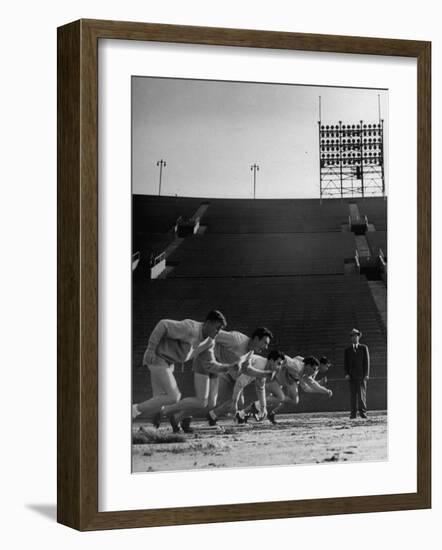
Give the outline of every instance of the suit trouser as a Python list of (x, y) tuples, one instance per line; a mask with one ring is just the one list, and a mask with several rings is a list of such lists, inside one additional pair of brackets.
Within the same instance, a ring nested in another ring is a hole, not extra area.
[(350, 387), (350, 402), (351, 416), (356, 415), (357, 409), (361, 413), (366, 413), (367, 411), (366, 395), (367, 391), (367, 381), (363, 379), (350, 379), (349, 383)]

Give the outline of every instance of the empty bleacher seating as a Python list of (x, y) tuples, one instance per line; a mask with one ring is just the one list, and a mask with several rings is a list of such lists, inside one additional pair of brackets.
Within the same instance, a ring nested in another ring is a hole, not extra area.
[(341, 225), (346, 221), (348, 213), (346, 204), (338, 200), (325, 201), (321, 204), (319, 200), (313, 199), (288, 200), (270, 199), (248, 200), (244, 199), (211, 199), (209, 208), (201, 223), (207, 225), (209, 233), (287, 233), (341, 231)]
[[(249, 334), (258, 326), (267, 325), (275, 334), (274, 345), (290, 355), (301, 354), (328, 355), (335, 365), (330, 373), (329, 380), (342, 379), (336, 386), (343, 385), (343, 352), (349, 341), (348, 329), (357, 326), (364, 334), (363, 341), (371, 348), (372, 378), (386, 378), (386, 334), (365, 278), (357, 276), (349, 277), (324, 275), (319, 277), (309, 276), (273, 278), (195, 278), (167, 279), (139, 284), (134, 289), (133, 300), (134, 322), (133, 327), (134, 351), (134, 366), (139, 368), (149, 335), (158, 320), (162, 318), (182, 319), (187, 318), (202, 320), (210, 308), (219, 308), (226, 314), (230, 328)], [(134, 399), (146, 398), (147, 386), (140, 382), (147, 373), (142, 369), (138, 369), (139, 383), (134, 384)], [(334, 400), (323, 402), (326, 407), (346, 408), (346, 403)], [(378, 394), (379, 406), (386, 407), (386, 392)], [(188, 368), (187, 394), (192, 392), (192, 379)]]
[[(386, 331), (365, 277), (344, 269), (344, 264), (355, 254), (355, 236), (341, 228), (348, 222), (349, 202), (357, 202), (360, 211), (378, 230), (365, 233), (372, 253), (381, 247), (386, 255), (386, 201), (382, 198), (347, 200), (332, 199), (321, 201), (314, 199), (264, 200), (151, 197), (138, 195), (133, 198), (133, 248), (148, 256), (152, 252), (159, 253), (173, 241), (176, 245), (168, 256), (169, 270), (165, 279), (150, 281), (141, 268), (133, 272), (133, 398), (136, 403), (150, 396), (148, 371), (140, 366), (150, 333), (161, 318), (202, 320), (210, 309), (217, 308), (225, 312), (230, 328), (249, 334), (258, 326), (268, 326), (275, 334), (274, 346), (291, 355), (328, 355), (334, 364), (328, 378), (335, 397), (330, 400), (304, 394), (297, 410), (348, 410), (348, 394), (343, 371), (343, 353), (349, 342), (349, 329), (356, 327), (363, 331), (363, 342), (370, 347), (372, 366), (369, 397), (369, 408), (386, 408), (387, 344)], [(206, 231), (177, 240), (172, 228), (179, 216), (192, 217), (204, 201), (210, 204), (201, 214), (201, 224)], [(193, 393), (193, 380), (190, 366), (177, 366), (176, 375), (184, 395)]]
[(189, 238), (172, 254), (171, 259), (178, 264), (172, 275), (173, 277), (270, 276), (305, 274), (323, 274), (344, 273), (344, 260), (353, 257), (355, 248), (353, 235), (349, 233), (332, 233), (246, 234), (208, 234)]
[(134, 224), (133, 231), (134, 235), (142, 232), (165, 233), (172, 229), (179, 216), (190, 217), (195, 212), (201, 203), (201, 199), (197, 198), (191, 198), (143, 195), (133, 195), (133, 216)]

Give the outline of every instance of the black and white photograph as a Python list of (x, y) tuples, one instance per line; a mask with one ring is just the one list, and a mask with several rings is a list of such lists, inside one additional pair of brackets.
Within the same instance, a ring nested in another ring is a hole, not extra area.
[(132, 473), (315, 464), (388, 461), (387, 346), (387, 315), (388, 89), (149, 77), (131, 76), (132, 150), (132, 278)]
[(326, 550), (438, 547), (442, 517), (442, 401), (436, 395), (442, 384), (442, 369), (431, 360), (442, 355), (441, 234), (442, 172), (437, 151), (441, 151), (442, 41), (439, 3), (427, 0), (403, 5), (374, 0), (364, 10), (349, 0), (205, 2), (201, 0), (36, 2), (4, 3), (2, 117), (4, 141), (2, 169), (2, 418), (2, 546), (7, 549), (87, 550), (141, 547), (150, 550), (266, 550), (279, 544)]

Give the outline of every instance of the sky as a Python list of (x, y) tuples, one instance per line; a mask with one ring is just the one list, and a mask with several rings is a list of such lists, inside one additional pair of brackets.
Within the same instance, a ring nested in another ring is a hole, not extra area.
[(362, 120), (367, 123), (377, 123), (379, 116), (379, 102), (385, 130), (385, 157), (388, 162), (388, 90), (382, 90), (295, 85), (158, 78), (152, 77), (132, 77), (132, 186), (134, 194), (159, 194), (159, 168), (156, 162), (162, 159), (167, 163), (162, 172), (161, 195), (206, 197), (253, 198), (253, 172), (250, 167), (255, 163), (260, 167), (256, 174), (256, 198), (319, 198), (319, 147), (318, 143), (319, 97), (321, 97), (321, 120), (323, 124), (356, 123)]

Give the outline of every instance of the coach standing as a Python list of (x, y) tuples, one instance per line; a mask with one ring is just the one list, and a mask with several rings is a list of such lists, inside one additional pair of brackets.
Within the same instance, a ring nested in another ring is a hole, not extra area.
[(367, 382), (369, 378), (370, 366), (370, 360), (368, 346), (358, 343), (363, 334), (358, 330), (354, 328), (350, 333), (351, 341), (351, 346), (345, 349), (344, 365), (345, 371), (345, 377), (349, 382), (351, 411), (350, 418), (354, 419), (358, 410), (361, 418), (367, 419), (367, 406), (366, 402), (367, 386)]

